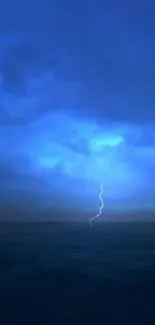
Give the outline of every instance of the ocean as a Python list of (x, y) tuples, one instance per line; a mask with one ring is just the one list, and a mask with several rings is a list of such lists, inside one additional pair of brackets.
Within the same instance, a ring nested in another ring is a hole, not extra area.
[(94, 224), (90, 230), (89, 224), (79, 223), (0, 223), (0, 325), (29, 325), (33, 324), (42, 325), (115, 325), (155, 325), (155, 223), (138, 222), (114, 223), (103, 222)]

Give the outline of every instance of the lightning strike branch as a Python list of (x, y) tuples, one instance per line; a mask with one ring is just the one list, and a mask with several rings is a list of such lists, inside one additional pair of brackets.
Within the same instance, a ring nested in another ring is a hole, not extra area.
[(102, 208), (103, 210), (104, 205), (102, 197), (103, 191), (103, 187), (102, 182), (100, 186), (100, 191), (99, 198), (101, 202), (101, 207), (99, 209), (99, 213), (95, 216), (89, 219), (90, 227), (92, 226), (92, 221), (99, 217), (102, 213)]

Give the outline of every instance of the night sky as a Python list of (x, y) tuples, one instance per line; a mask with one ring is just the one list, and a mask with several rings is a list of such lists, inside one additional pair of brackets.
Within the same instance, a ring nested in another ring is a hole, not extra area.
[(17, 211), (28, 211), (18, 215), (18, 219), (43, 220), (46, 211), (50, 220), (67, 218), (79, 220), (84, 220), (98, 212), (99, 202), (98, 198), (100, 183), (103, 183), (104, 192), (105, 214), (102, 219), (113, 214), (123, 213), (124, 221), (130, 211), (140, 211), (134, 214), (136, 220), (145, 211), (155, 211), (155, 18), (155, 0), (149, 0), (48, 0), (29, 0), (25, 1), (15, 0), (6, 0), (0, 4), (0, 189), (1, 219), (10, 218), (17, 219)]

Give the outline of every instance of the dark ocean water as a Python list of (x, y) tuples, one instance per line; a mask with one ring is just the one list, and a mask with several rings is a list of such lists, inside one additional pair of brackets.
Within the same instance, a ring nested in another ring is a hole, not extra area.
[(35, 324), (40, 325), (70, 324), (91, 325), (155, 325), (155, 224), (147, 223), (106, 223), (101, 225), (97, 224), (91, 229), (86, 224), (61, 224), (39, 223), (37, 224), (16, 224), (0, 225), (0, 324), (21, 325)]

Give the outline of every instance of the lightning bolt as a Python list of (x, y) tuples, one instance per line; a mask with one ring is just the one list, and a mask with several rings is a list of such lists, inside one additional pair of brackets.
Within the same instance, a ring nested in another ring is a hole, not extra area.
[(104, 203), (102, 197), (103, 191), (103, 187), (102, 182), (100, 186), (100, 191), (99, 198), (101, 202), (101, 207), (99, 209), (99, 213), (95, 216), (89, 219), (90, 227), (92, 226), (92, 221), (99, 217), (102, 213), (102, 210), (104, 206)]

